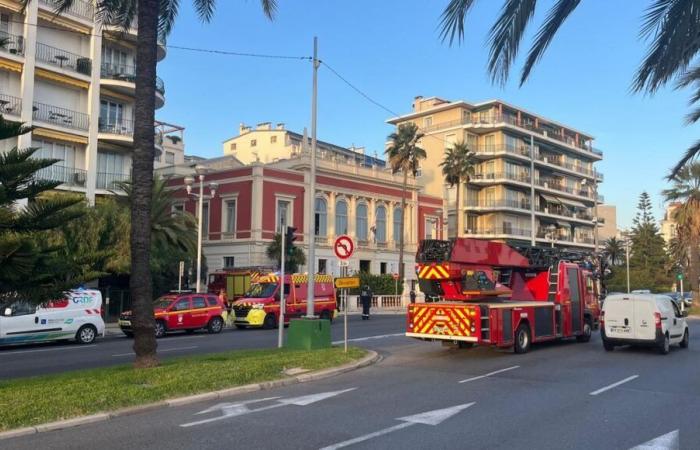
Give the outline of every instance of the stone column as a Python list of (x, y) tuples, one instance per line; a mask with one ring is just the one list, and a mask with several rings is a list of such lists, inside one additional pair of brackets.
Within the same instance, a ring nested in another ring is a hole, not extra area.
[(89, 118), (89, 128), (88, 143), (85, 149), (85, 167), (87, 172), (86, 183), (86, 194), (88, 201), (92, 204), (94, 203), (97, 177), (98, 137), (98, 129), (100, 109), (100, 87), (102, 43), (101, 26), (99, 22), (90, 40), (90, 56), (92, 63), (91, 83), (88, 92), (88, 104), (87, 111)]
[[(22, 69), (20, 88), (22, 104), (20, 117), (22, 122), (29, 127), (32, 123), (33, 115), (34, 89), (35, 81), (35, 62), (37, 33), (38, 13), (38, 1), (28, 2), (25, 11), (25, 17), (23, 29), (24, 43), (24, 56), (25, 62)], [(26, 148), (31, 147), (32, 137), (32, 133), (27, 133), (18, 137), (18, 148)]]

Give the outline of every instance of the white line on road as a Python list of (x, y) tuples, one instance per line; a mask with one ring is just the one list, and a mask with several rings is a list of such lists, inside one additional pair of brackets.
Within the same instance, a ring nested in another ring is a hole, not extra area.
[(69, 347), (65, 346), (59, 347), (55, 347), (43, 349), (27, 350), (18, 351), (4, 352), (0, 353), (0, 356), (4, 356), (18, 354), (30, 353), (45, 352), (54, 351), (61, 350), (59, 351), (70, 350), (74, 350), (90, 348), (91, 347), (95, 347), (94, 343), (91, 345), (77, 346)]
[(617, 382), (611, 384), (595, 391), (591, 392), (590, 395), (595, 396), (614, 388), (618, 386), (633, 380), (639, 377), (639, 375), (633, 375)]
[(639, 445), (634, 447), (630, 450), (679, 450), (679, 431), (678, 429), (671, 432), (665, 434)]
[(464, 383), (477, 380), (480, 379), (489, 377), (493, 375), (501, 373), (519, 368), (521, 366), (514, 366), (498, 370), (482, 375), (474, 377), (459, 381), (459, 383)]
[[(348, 342), (356, 342), (368, 340), (379, 339), (390, 337), (405, 336), (405, 333), (397, 333), (393, 334), (388, 334), (372, 336), (358, 338), (348, 339)], [(333, 340), (332, 345), (338, 345), (343, 343), (345, 341), (341, 340), (337, 340), (339, 341), (334, 341)]]
[[(188, 346), (184, 347), (180, 347), (158, 350), (158, 353), (162, 353), (174, 351), (185, 350), (195, 349), (199, 347), (197, 346)], [(117, 354), (112, 355), (110, 356), (115, 357), (134, 356), (135, 355), (134, 351), (129, 353)]]

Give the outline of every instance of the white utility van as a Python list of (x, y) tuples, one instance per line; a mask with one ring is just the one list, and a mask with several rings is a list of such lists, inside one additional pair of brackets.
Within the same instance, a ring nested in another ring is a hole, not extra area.
[(36, 306), (21, 300), (14, 301), (0, 305), (0, 345), (6, 345), (57, 340), (70, 340), (74, 339), (80, 344), (91, 344), (98, 335), (104, 335), (105, 325), (101, 315), (102, 303), (101, 292), (97, 290), (77, 289), (65, 292), (65, 297), (59, 300), (50, 301), (40, 306)]
[(654, 346), (663, 354), (668, 353), (670, 344), (678, 344), (683, 348), (687, 348), (689, 341), (689, 332), (686, 320), (687, 312), (681, 310), (677, 304), (668, 296), (651, 294), (616, 294), (607, 297), (603, 305), (601, 317), (601, 335), (605, 351), (612, 351), (616, 345), (639, 345)]

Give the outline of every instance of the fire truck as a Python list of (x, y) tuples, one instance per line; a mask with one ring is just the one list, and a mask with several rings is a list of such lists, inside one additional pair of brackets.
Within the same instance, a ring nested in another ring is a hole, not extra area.
[(591, 255), (549, 247), (512, 247), (505, 243), (464, 238), (450, 240), (423, 240), (419, 247), (416, 259), (416, 267), (420, 289), (426, 296), (426, 302), (408, 305), (406, 336), (466, 348), (481, 345), (514, 348), (515, 353), (526, 353), (534, 343), (574, 337), (580, 342), (588, 342), (593, 330), (599, 327), (600, 308)]
[(257, 266), (245, 267), (226, 269), (214, 272), (209, 275), (209, 281), (207, 287), (208, 293), (217, 294), (223, 289), (227, 295), (227, 299), (231, 302), (240, 298), (249, 290), (251, 285), (257, 281), (259, 277), (269, 274), (273, 269), (269, 267)]

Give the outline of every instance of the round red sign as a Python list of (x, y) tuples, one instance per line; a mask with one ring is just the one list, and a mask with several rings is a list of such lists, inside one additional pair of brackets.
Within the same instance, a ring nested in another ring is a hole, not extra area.
[(397, 273), (393, 273), (392, 276), (394, 280), (398, 280), (399, 278), (399, 274)]
[(351, 257), (354, 251), (354, 244), (352, 239), (349, 236), (343, 235), (338, 237), (335, 241), (334, 246), (334, 250), (335, 254), (339, 259), (343, 260), (347, 259)]

